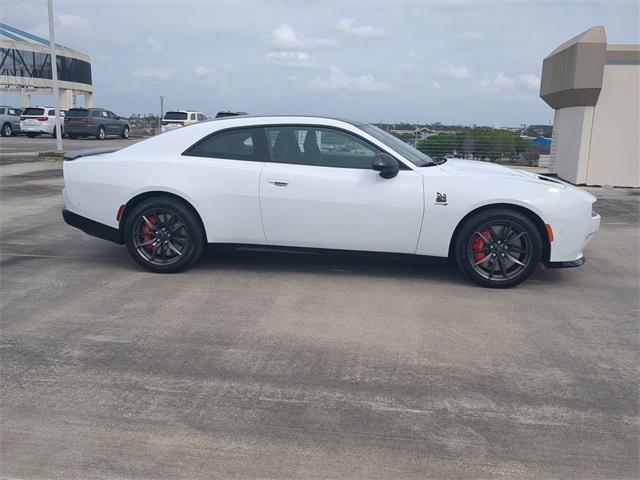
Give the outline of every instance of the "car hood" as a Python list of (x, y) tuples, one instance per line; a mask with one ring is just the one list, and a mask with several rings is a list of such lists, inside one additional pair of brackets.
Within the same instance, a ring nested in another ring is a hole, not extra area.
[(527, 172), (506, 167), (498, 164), (488, 162), (469, 160), (453, 159), (449, 159), (445, 162), (437, 167), (451, 174), (458, 174), (476, 176), (480, 175), (485, 176), (494, 176), (519, 178), (528, 180), (537, 179), (537, 175)]

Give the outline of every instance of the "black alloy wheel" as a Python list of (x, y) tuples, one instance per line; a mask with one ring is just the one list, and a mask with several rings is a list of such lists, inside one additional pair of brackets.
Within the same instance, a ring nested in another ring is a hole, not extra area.
[(526, 216), (514, 210), (486, 210), (469, 219), (462, 228), (456, 240), (456, 260), (465, 274), (478, 283), (484, 286), (504, 288), (519, 284), (531, 275), (541, 260), (542, 252), (542, 243), (540, 234), (531, 220)]
[(195, 213), (189, 206), (178, 200), (169, 197), (149, 199), (139, 205), (128, 215), (124, 225), (125, 233), (125, 240), (130, 254), (137, 263), (152, 271), (163, 273), (173, 273), (189, 268), (201, 256), (205, 242), (205, 236), (199, 219)]

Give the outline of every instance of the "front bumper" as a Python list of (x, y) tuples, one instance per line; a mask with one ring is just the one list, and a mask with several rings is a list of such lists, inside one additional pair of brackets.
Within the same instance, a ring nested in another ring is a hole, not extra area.
[(62, 214), (64, 221), (69, 225), (79, 229), (89, 235), (106, 240), (119, 244), (124, 244), (124, 242), (120, 230), (103, 224), (74, 213), (66, 209), (62, 209)]

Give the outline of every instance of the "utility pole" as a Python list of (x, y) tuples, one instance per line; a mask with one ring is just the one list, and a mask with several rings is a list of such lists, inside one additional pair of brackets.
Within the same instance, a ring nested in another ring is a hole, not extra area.
[(164, 113), (164, 97), (162, 96), (160, 96), (160, 115), (158, 123), (158, 133), (162, 132), (161, 131), (161, 125)]
[(55, 48), (55, 44), (54, 21), (52, 0), (48, 0), (49, 41), (50, 56), (53, 85), (53, 91), (55, 99), (55, 120), (56, 142), (56, 149), (60, 152), (62, 149), (62, 129), (60, 113), (60, 103), (57, 66), (57, 60)]

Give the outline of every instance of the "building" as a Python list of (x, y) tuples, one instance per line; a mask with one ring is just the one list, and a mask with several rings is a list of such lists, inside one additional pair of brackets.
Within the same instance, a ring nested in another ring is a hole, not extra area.
[(640, 45), (619, 45), (607, 44), (605, 29), (598, 26), (590, 29), (559, 46), (543, 61), (540, 95), (543, 100), (555, 110), (550, 163), (551, 172), (574, 184), (640, 187)]
[[(15, 94), (20, 95), (21, 108), (31, 106), (32, 102), (32, 95), (43, 94), (51, 94), (53, 90), (51, 63), (48, 40), (0, 22), (0, 92), (7, 94)], [(56, 43), (57, 67), (59, 85), (60, 107), (66, 110), (76, 105), (76, 94), (84, 95), (84, 106), (93, 107), (93, 93), (90, 57)]]

